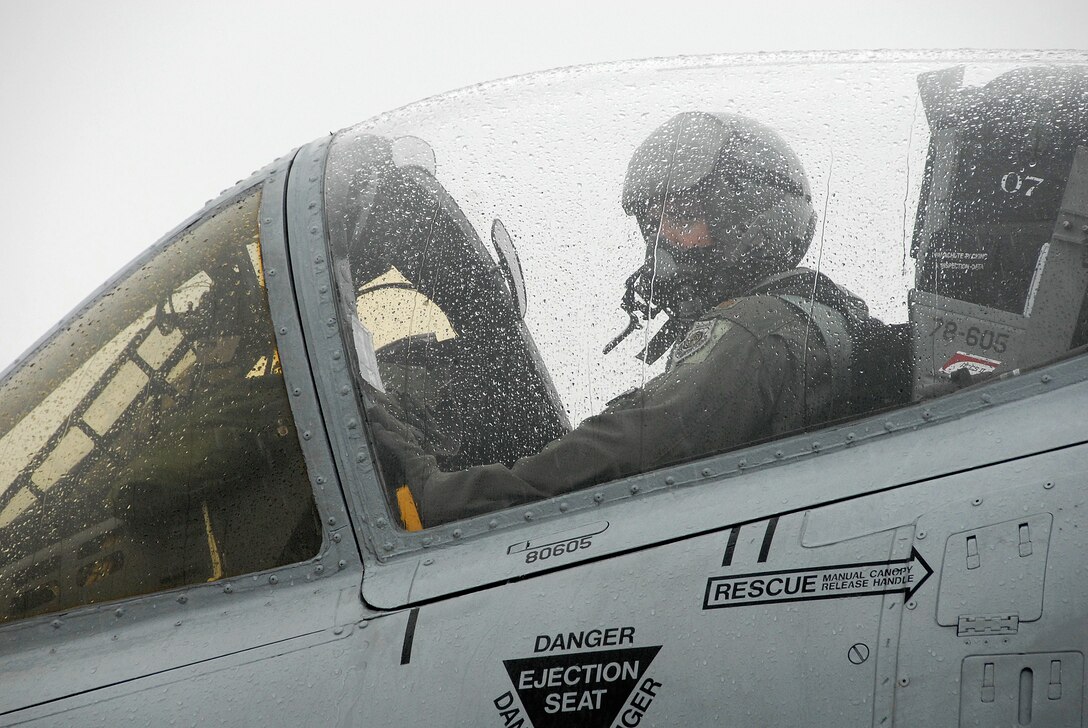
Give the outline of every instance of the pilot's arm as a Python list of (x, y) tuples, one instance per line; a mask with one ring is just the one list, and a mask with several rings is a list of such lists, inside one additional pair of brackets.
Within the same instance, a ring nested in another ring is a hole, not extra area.
[(807, 344), (811, 366), (822, 367), (827, 357), (814, 342), (805, 342), (805, 319), (778, 298), (762, 296), (742, 301), (725, 310), (715, 310), (700, 320), (674, 349), (667, 370), (638, 390), (620, 398), (599, 414), (583, 421), (576, 429), (547, 445), (541, 452), (518, 460), (510, 469), (498, 463), (455, 472), (440, 472), (433, 457), (423, 453), (410, 429), (380, 412), (372, 419), (384, 467), (391, 454), (397, 460), (397, 474), (407, 485), (424, 527), (542, 499), (742, 445), (756, 439), (803, 426), (805, 404), (802, 359)]

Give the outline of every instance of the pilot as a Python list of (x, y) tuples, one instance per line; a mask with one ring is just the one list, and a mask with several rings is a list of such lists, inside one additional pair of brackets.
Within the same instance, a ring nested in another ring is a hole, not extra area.
[(646, 244), (645, 262), (628, 278), (622, 304), (632, 323), (605, 351), (660, 312), (670, 317), (639, 356), (650, 363), (672, 348), (663, 374), (612, 401), (604, 411), (510, 467), (496, 463), (445, 473), (421, 447), (422, 437), (402, 421), (397, 403), (379, 395), (370, 415), (384, 477), (398, 484), (397, 501), (406, 527), (416, 529), (538, 500), (800, 430), (850, 413), (850, 369), (853, 335), (868, 318), (864, 303), (822, 275), (797, 266), (811, 244), (816, 224), (808, 180), (797, 156), (775, 130), (740, 115), (687, 112), (673, 117), (650, 134), (630, 159), (623, 190), (623, 209), (636, 219)]

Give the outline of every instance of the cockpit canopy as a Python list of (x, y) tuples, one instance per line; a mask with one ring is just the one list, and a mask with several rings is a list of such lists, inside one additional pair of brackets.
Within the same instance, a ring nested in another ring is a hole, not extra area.
[[(416, 432), (414, 440), (445, 474), (496, 463), (514, 471), (573, 427), (624, 406), (624, 393), (662, 380), (698, 316), (661, 303), (668, 276), (687, 265), (732, 264), (739, 258), (711, 255), (725, 226), (757, 248), (780, 228), (805, 231), (812, 241), (800, 266), (811, 272), (780, 282), (722, 298), (758, 294), (792, 296), (842, 314), (842, 334), (822, 332), (810, 305), (811, 340), (834, 338), (847, 378), (839, 404), (786, 428), (755, 427), (744, 437), (600, 472), (613, 474), (543, 490), (553, 495), (944, 394), (1054, 360), (1088, 342), (1083, 266), (1088, 203), (1088, 59), (1078, 55), (1020, 58), (969, 54), (959, 57), (839, 58), (832, 63), (739, 59), (646, 62), (553, 72), (436, 97), (339, 133), (331, 145), (325, 186), (327, 222), (341, 309), (351, 321), (362, 398), (387, 405)], [(775, 208), (769, 197), (789, 197), (777, 187), (745, 196), (755, 182), (736, 172), (740, 160), (799, 159), (804, 171), (782, 170), (783, 179), (800, 178), (803, 204)], [(729, 129), (712, 123), (677, 132), (670, 153), (668, 129), (688, 117), (752, 120), (774, 131), (745, 141), (751, 147), (734, 154)], [(695, 198), (710, 186), (752, 209), (718, 214), (701, 234), (708, 207)], [(644, 169), (638, 153), (656, 133), (660, 169)], [(595, 457), (608, 459), (631, 443), (603, 444)], [(688, 235), (692, 249), (669, 248), (669, 236)], [(397, 465), (383, 462), (388, 481), (406, 477)], [(785, 148), (752, 148), (777, 135)], [(711, 150), (693, 161), (684, 148)], [(404, 483), (386, 482), (391, 494)]]
[[(295, 430), (300, 389), (287, 390), (285, 372), (314, 385), (345, 490), (365, 511), (363, 522), (403, 527), (381, 543), (382, 556), (434, 543), (405, 532), (456, 521), (455, 538), (501, 526), (505, 509), (534, 502), (533, 511), (509, 517), (543, 517), (685, 483), (678, 467), (739, 450), (729, 474), (813, 455), (820, 431), (851, 419), (860, 439), (888, 434), (870, 415), (986, 385), (1085, 351), (1088, 325), (1088, 55), (967, 53), (951, 55), (719, 58), (645, 62), (556, 71), (445, 94), (340, 132), (311, 159), (284, 160), (258, 176), (210, 207), (121, 272), (0, 381), (0, 622), (272, 568), (314, 557), (324, 538), (308, 474), (315, 432)], [(747, 289), (696, 288), (693, 271), (775, 261), (765, 253), (785, 242), (790, 262)], [(757, 329), (751, 311), (771, 312), (793, 325), (791, 344), (755, 352), (716, 348), (733, 327)], [(272, 294), (264, 268), (268, 249), (296, 264)], [(777, 391), (748, 384), (765, 371), (801, 372)], [(286, 310), (312, 338), (284, 353)], [(334, 393), (322, 369), (326, 352), (341, 367)], [(298, 263), (305, 251), (326, 278), (316, 284)], [(358, 425), (363, 414), (369, 426), (369, 456)], [(306, 187), (303, 216), (290, 191)]]

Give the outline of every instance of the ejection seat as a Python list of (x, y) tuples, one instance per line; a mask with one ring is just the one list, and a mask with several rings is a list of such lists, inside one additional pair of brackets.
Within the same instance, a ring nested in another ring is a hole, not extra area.
[(963, 67), (920, 75), (918, 83), (931, 135), (911, 251), (917, 262), (916, 287), (909, 296), (909, 314), (914, 362), (913, 399), (918, 400), (979, 379), (1040, 365), (1088, 342), (1088, 310), (1084, 304), (1088, 280), (1088, 75), (1083, 68), (1027, 68), (1010, 71), (977, 88), (963, 87)]
[(344, 138), (340, 143), (353, 145), (339, 154), (351, 162), (346, 195), (326, 202), (337, 285), (347, 311), (355, 311), (356, 363), (369, 386), (393, 396), (400, 414), (422, 434), (423, 444), (445, 472), (491, 463), (511, 464), (569, 430), (565, 412), (524, 322), (523, 282), (511, 278), (501, 247), (497, 263), (457, 204), (436, 178), (433, 152), (424, 141), (411, 137), (392, 139), (373, 135)]

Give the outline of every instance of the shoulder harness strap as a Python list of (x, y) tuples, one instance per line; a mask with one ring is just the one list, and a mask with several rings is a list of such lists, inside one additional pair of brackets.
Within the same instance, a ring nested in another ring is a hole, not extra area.
[(799, 311), (814, 329), (822, 340), (831, 362), (833, 403), (843, 403), (849, 399), (852, 381), (852, 377), (843, 375), (852, 371), (853, 344), (851, 335), (847, 327), (846, 316), (841, 312), (820, 302), (789, 294), (777, 296)]

